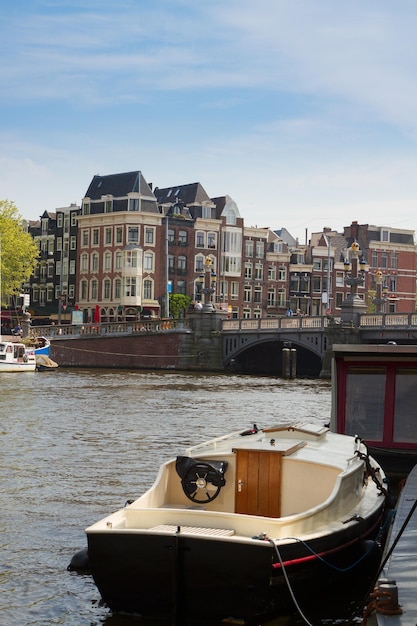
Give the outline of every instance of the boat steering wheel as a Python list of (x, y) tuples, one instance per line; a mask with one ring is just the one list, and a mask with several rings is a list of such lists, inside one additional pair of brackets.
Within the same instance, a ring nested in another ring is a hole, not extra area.
[(215, 499), (218, 495), (222, 486), (226, 483), (221, 473), (208, 463), (198, 462), (191, 466), (185, 474), (181, 481), (184, 493), (190, 500), (196, 503), (202, 504), (210, 502)]

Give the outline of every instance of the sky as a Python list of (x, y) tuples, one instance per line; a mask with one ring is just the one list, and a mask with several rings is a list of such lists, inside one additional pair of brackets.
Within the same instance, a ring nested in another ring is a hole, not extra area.
[(352, 221), (417, 231), (417, 2), (411, 0), (223, 0), (20, 0), (4, 3), (0, 9), (0, 198), (14, 201), (24, 219), (37, 220), (43, 211), (80, 203), (93, 176), (141, 170), (147, 182), (162, 188), (199, 181), (210, 197), (229, 195), (236, 203), (247, 226), (285, 228), (302, 243), (325, 226), (340, 231)]

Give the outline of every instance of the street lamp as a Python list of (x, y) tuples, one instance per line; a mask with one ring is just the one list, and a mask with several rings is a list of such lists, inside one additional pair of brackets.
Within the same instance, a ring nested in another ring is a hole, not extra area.
[(350, 249), (350, 263), (348, 258), (345, 259), (344, 264), (344, 268), (346, 273), (345, 282), (346, 285), (350, 286), (350, 293), (353, 298), (357, 295), (358, 287), (364, 284), (366, 263), (362, 256), (360, 260), (358, 269), (359, 251), (359, 244), (354, 240)]
[(386, 295), (388, 290), (386, 286), (383, 287), (383, 276), (382, 271), (378, 270), (375, 275), (376, 289), (376, 297), (372, 299), (372, 303), (376, 306), (376, 312), (378, 313), (385, 312), (385, 305), (387, 301)]
[(217, 279), (217, 275), (213, 268), (213, 262), (211, 258), (207, 256), (204, 263), (204, 273), (200, 274), (200, 282), (202, 283), (201, 292), (204, 296), (204, 302), (203, 311), (208, 312), (214, 311), (214, 306), (212, 300), (212, 296), (216, 290)]

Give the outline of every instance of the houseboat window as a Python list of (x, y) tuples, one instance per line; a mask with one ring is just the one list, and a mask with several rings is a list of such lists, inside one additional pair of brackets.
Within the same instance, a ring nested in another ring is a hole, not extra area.
[(347, 372), (346, 385), (345, 428), (346, 434), (360, 436), (372, 441), (382, 441), (383, 437), (384, 415), (385, 386), (386, 374), (385, 369), (381, 368), (367, 368), (349, 367)]
[(393, 439), (396, 442), (417, 443), (417, 422), (415, 414), (415, 409), (417, 401), (417, 369), (398, 369), (396, 373), (395, 382), (394, 430)]

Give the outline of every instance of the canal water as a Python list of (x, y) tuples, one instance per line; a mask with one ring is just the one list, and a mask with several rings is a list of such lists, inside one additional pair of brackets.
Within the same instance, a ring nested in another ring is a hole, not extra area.
[[(280, 378), (188, 373), (58, 369), (54, 372), (2, 374), (0, 384), (0, 624), (10, 626), (140, 626), (138, 618), (113, 615), (100, 603), (100, 597), (91, 577), (66, 571), (73, 553), (86, 546), (85, 527), (124, 505), (127, 499), (135, 498), (152, 484), (161, 462), (182, 452), (185, 447), (234, 430), (246, 429), (255, 422), (260, 427), (291, 420), (306, 419), (325, 424), (330, 419), (330, 385), (328, 381), (310, 380), (284, 380)], [(297, 617), (290, 617), (285, 624), (301, 624)]]

